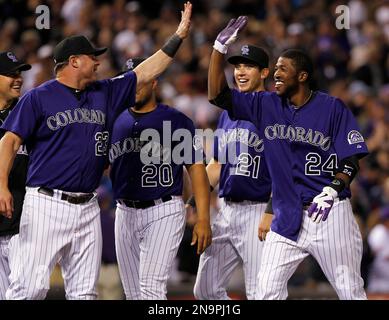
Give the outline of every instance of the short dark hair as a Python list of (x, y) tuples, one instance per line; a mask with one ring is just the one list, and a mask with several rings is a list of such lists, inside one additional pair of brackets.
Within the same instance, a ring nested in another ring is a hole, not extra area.
[(293, 62), (297, 72), (306, 71), (308, 74), (307, 83), (311, 85), (311, 84), (313, 80), (313, 71), (314, 69), (312, 60), (308, 54), (301, 50), (295, 49), (289, 49), (281, 53), (280, 57), (291, 59)]
[(69, 64), (69, 61), (65, 61), (63, 62), (57, 63), (54, 67), (54, 73), (56, 74), (60, 71), (66, 66)]

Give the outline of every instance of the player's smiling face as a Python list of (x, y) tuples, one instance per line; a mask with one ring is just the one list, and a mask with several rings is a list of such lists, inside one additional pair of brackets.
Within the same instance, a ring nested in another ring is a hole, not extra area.
[(247, 63), (241, 63), (235, 64), (234, 69), (234, 77), (236, 85), (241, 92), (251, 92), (259, 90), (261, 86), (262, 82), (261, 77), (261, 73), (258, 66), (253, 64)]
[(277, 62), (275, 66), (274, 77), (276, 93), (280, 96), (289, 96), (294, 93), (297, 92), (299, 83), (298, 80), (298, 76), (297, 71), (293, 64), (292, 60), (288, 58), (280, 57)]
[(20, 97), (21, 93), (21, 89), (23, 82), (22, 76), (20, 71), (18, 71), (14, 73), (9, 75), (0, 75), (0, 99), (7, 102)]

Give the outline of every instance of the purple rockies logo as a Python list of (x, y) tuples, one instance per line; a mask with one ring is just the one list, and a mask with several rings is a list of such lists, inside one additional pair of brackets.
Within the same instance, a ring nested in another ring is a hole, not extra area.
[(15, 56), (12, 52), (7, 52), (7, 57), (14, 62), (18, 62), (17, 58)]
[(364, 139), (360, 132), (356, 131), (357, 130), (353, 130), (349, 132), (347, 138), (349, 144), (355, 144), (364, 142)]
[(241, 50), (241, 54), (244, 55), (249, 55), (249, 49), (248, 45), (243, 45), (245, 46), (242, 46)]
[(134, 63), (132, 59), (128, 59), (126, 62), (126, 66), (128, 70), (133, 70), (134, 66)]

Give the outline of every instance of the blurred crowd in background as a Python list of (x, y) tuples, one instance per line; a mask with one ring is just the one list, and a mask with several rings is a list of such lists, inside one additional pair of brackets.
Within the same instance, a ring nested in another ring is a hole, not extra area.
[[(193, 0), (193, 13), (191, 35), (183, 44), (169, 69), (159, 79), (159, 99), (183, 112), (193, 120), (198, 128), (215, 128), (221, 110), (210, 105), (207, 99), (207, 76), (209, 60), (215, 38), (232, 16), (249, 15), (249, 23), (230, 50), (247, 43), (263, 47), (269, 52), (271, 59), (271, 71), (279, 54), (286, 48), (298, 48), (306, 50), (314, 60), (316, 87), (342, 99), (351, 109), (357, 118), (368, 145), (371, 154), (361, 162), (361, 169), (352, 186), (354, 212), (358, 220), (365, 244), (362, 265), (362, 273), (369, 293), (389, 293), (389, 1), (381, 0), (360, 1), (300, 0)], [(174, 33), (179, 22), (183, 1), (173, 0), (158, 1), (92, 0), (0, 0), (0, 51), (12, 50), (17, 56), (33, 66), (31, 70), (24, 73), (24, 92), (54, 77), (52, 53), (54, 47), (62, 38), (75, 34), (84, 34), (100, 47), (110, 47), (108, 53), (98, 58), (101, 63), (98, 72), (101, 79), (115, 76), (128, 58), (139, 56), (148, 57), (161, 47), (169, 36)], [(114, 205), (112, 198), (110, 182), (106, 174), (99, 189), (105, 240), (103, 256), (104, 267), (115, 265), (113, 234)], [(198, 259), (190, 246), (192, 217), (188, 217), (188, 226), (178, 256), (172, 279), (177, 282), (192, 281), (197, 269)], [(316, 263), (308, 260), (290, 281), (291, 286), (314, 286), (326, 281)], [(35, 8), (42, 3), (50, 8), (50, 29), (38, 30), (35, 26), (36, 17)], [(350, 12), (350, 29), (336, 29), (337, 12), (336, 7), (340, 5), (347, 5)], [(114, 288), (120, 285), (120, 281), (113, 273), (106, 276)], [(217, 213), (217, 191), (213, 191), (212, 212)], [(226, 64), (226, 72), (232, 86), (232, 67)], [(270, 76), (266, 83), (267, 90), (273, 90), (273, 80)]]

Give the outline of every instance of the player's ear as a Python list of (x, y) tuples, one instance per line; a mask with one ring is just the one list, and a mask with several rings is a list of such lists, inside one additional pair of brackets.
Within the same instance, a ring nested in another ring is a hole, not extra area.
[(79, 60), (77, 56), (75, 55), (73, 55), (69, 57), (69, 65), (70, 65), (75, 68), (78, 68), (79, 66)]
[(269, 74), (269, 68), (263, 68), (260, 72), (261, 79), (263, 79), (263, 80), (267, 78)]
[(305, 71), (301, 71), (299, 72), (298, 81), (301, 82), (306, 82), (308, 78), (308, 73)]

